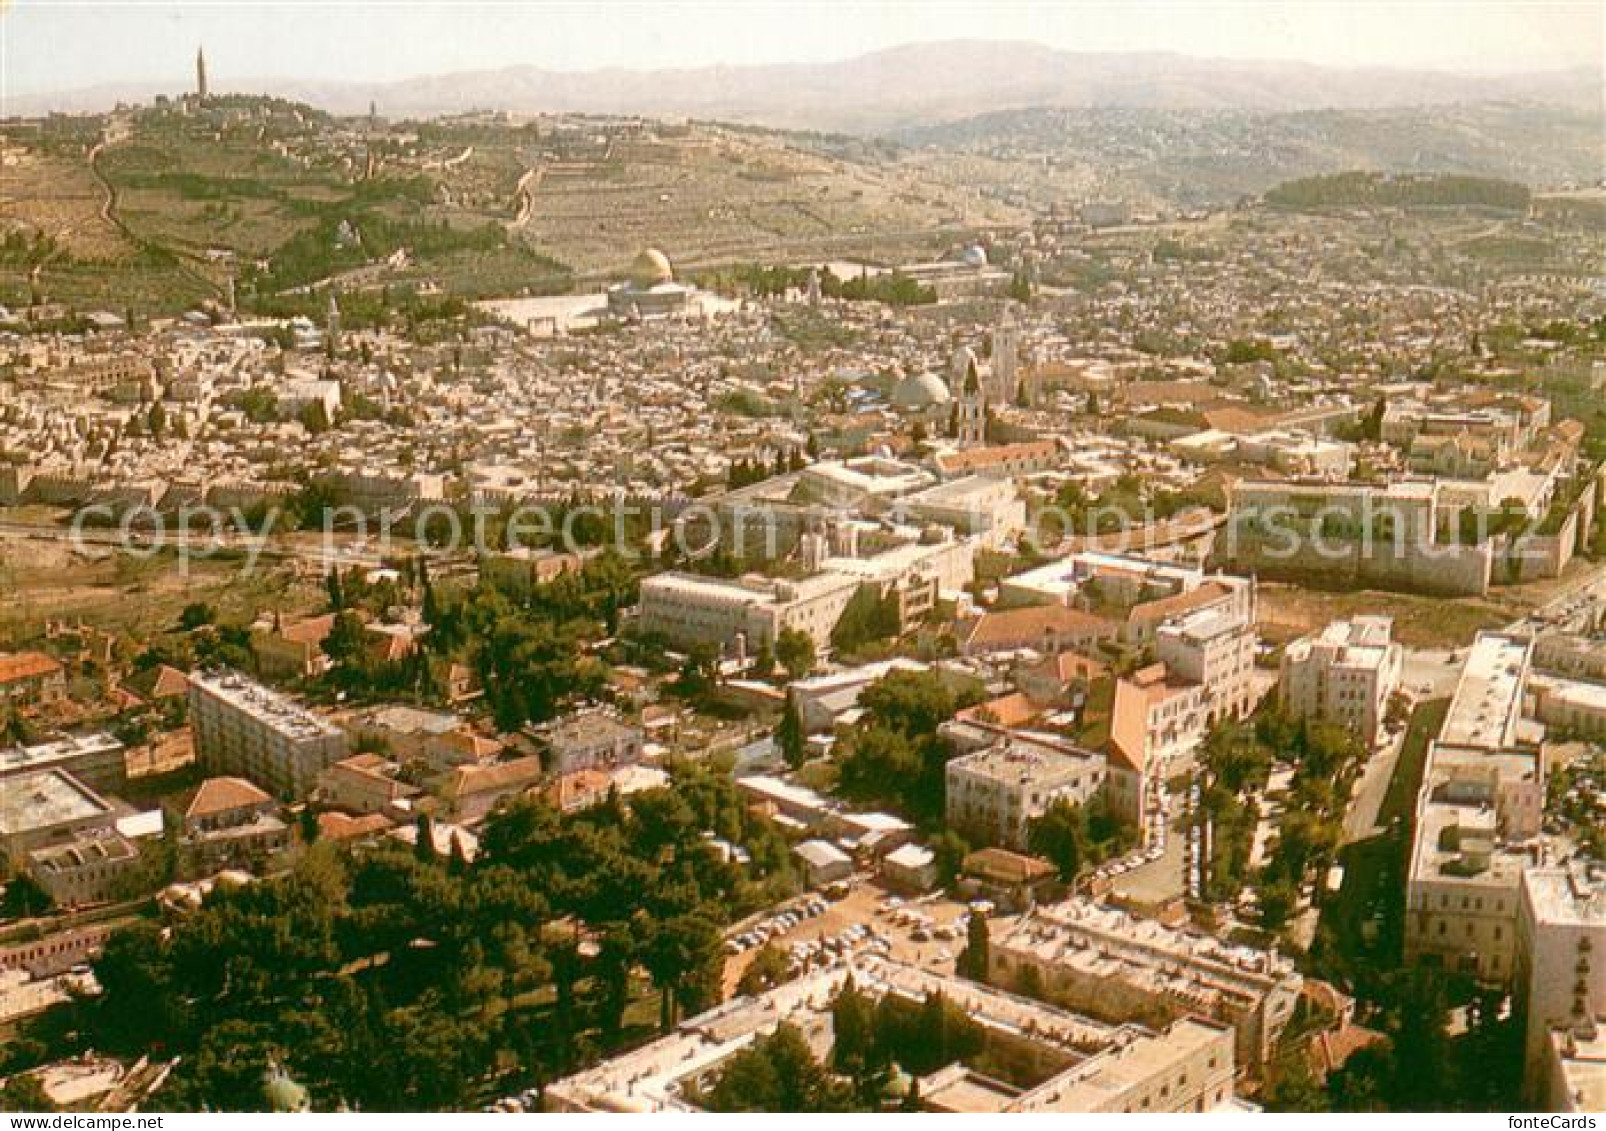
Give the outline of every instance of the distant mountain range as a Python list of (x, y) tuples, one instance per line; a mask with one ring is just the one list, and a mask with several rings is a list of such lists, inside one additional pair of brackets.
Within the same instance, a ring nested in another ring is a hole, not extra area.
[[(1170, 53), (1080, 53), (1020, 42), (949, 41), (903, 46), (832, 63), (703, 67), (646, 71), (614, 69), (570, 73), (520, 66), (372, 83), (213, 77), (217, 90), (276, 94), (347, 114), (365, 113), (372, 101), (386, 118), (425, 117), (482, 109), (711, 118), (786, 128), (873, 135), (891, 134), (998, 111), (1029, 107), (1101, 107), (1191, 110), (1227, 109), (1277, 111), (1509, 101), (1556, 104), (1598, 112), (1602, 105), (1602, 72), (1591, 68), (1494, 76), (1381, 68), (1337, 68), (1290, 62), (1205, 59)], [(108, 109), (119, 101), (149, 101), (163, 87), (129, 82), (49, 95), (14, 95), (5, 99), (4, 114)]]

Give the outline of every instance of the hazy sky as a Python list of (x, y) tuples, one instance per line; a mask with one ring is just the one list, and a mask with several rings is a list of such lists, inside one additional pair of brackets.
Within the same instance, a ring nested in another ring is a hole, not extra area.
[(415, 0), (302, 0), (175, 2), (42, 0), (0, 0), (0, 90), (31, 94), (129, 80), (187, 82), (197, 44), (204, 44), (216, 86), (227, 89), (229, 77), (382, 80), (525, 63), (558, 70), (831, 60), (908, 42), (957, 38), (1017, 39), (1088, 51), (1169, 50), (1201, 56), (1294, 59), (1326, 64), (1403, 66), (1495, 72), (1600, 64), (1606, 49), (1606, 4), (1598, 0), (1117, 0), (859, 0), (738, 0), (473, 3)]

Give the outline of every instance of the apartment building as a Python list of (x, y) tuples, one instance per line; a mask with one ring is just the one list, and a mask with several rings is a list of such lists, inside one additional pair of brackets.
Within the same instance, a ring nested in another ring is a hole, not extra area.
[(1528, 639), (1484, 631), (1471, 648), (1440, 733), (1430, 747), (1416, 809), (1415, 837), (1408, 868), (1405, 943), (1406, 960), (1434, 963), (1493, 984), (1510, 984), (1514, 972), (1520, 883), (1524, 871), (1537, 862), (1544, 801), (1544, 765), (1537, 734), (1522, 719), (1525, 687), (1530, 670), (1532, 646)]
[(1175, 676), (1164, 663), (1155, 663), (1117, 681), (1113, 703), (1110, 744), (1112, 748), (1110, 801), (1112, 812), (1129, 822), (1141, 822), (1153, 778), (1167, 776), (1171, 767), (1184, 765), (1206, 733), (1212, 711), (1212, 699), (1207, 686)]
[(1052, 740), (1013, 734), (1004, 736), (985, 749), (949, 760), (945, 769), (947, 823), (977, 844), (1025, 850), (1029, 825), (1061, 799), (1080, 805), (1097, 796), (1107, 774), (1104, 755)]
[(1519, 892), (1516, 968), (1513, 980), (1515, 1006), (1525, 1023), (1524, 1086), (1530, 1103), (1556, 1111), (1599, 1111), (1606, 1106), (1606, 1037), (1606, 911), (1606, 864), (1576, 860), (1564, 865), (1531, 868), (1523, 875)]
[(1253, 705), (1252, 676), (1257, 642), (1250, 615), (1247, 619), (1223, 606), (1193, 610), (1160, 626), (1155, 633), (1156, 656), (1172, 676), (1204, 687), (1207, 698), (1207, 723), (1226, 717), (1246, 715)]
[(294, 701), (236, 672), (192, 673), (189, 690), (189, 716), (199, 763), (208, 773), (243, 777), (281, 799), (294, 800), (306, 797), (316, 785), (320, 772), (346, 755), (346, 736), (341, 730)]
[(1529, 681), (1528, 689), (1532, 702), (1533, 716), (1548, 726), (1575, 735), (1597, 737), (1606, 736), (1606, 683), (1577, 680), (1556, 676), (1535, 674)]
[(1238, 1063), (1256, 1069), (1269, 1061), (1300, 997), (1305, 982), (1291, 960), (1271, 952), (1229, 944), (1210, 936), (1169, 928), (1153, 920), (1136, 918), (1114, 907), (1079, 899), (1032, 909), (1006, 933), (990, 942), (989, 983), (1027, 993), (1071, 1010), (1105, 1020), (1134, 1021), (1157, 1028), (1187, 1016), (1202, 1016), (1233, 1028)]
[(38, 769), (8, 777), (0, 788), (0, 848), (14, 873), (27, 873), (60, 905), (66, 907), (105, 900), (117, 892), (121, 881), (138, 863), (138, 851), (115, 828), (116, 814), (110, 804), (76, 778), (61, 769)]
[(864, 689), (886, 676), (898, 671), (916, 673), (929, 670), (929, 665), (913, 660), (896, 658), (809, 677), (789, 683), (788, 692), (806, 732), (812, 734), (829, 732), (840, 722), (849, 722), (858, 717), (858, 700)]
[(1392, 618), (1384, 616), (1359, 616), (1351, 620), (1331, 622), (1317, 635), (1296, 640), (1285, 649), (1280, 668), (1279, 693), (1282, 709), (1294, 718), (1319, 720), (1347, 728), (1371, 747), (1382, 741), (1389, 700), (1399, 686), (1403, 664), (1403, 648), (1392, 640)]
[(401, 805), (421, 792), (419, 788), (400, 780), (396, 775), (399, 769), (397, 764), (376, 753), (367, 752), (353, 755), (333, 763), (319, 775), (318, 800), (332, 808), (355, 814), (388, 813), (400, 810)]

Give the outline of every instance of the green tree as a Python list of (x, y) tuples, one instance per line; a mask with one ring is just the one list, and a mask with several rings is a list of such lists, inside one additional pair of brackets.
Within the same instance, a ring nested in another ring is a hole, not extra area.
[(1317, 1078), (1299, 1042), (1294, 1040), (1282, 1048), (1271, 1065), (1263, 1095), (1264, 1106), (1272, 1112), (1324, 1112), (1329, 1110), (1329, 1098), (1322, 1084)]
[(967, 943), (958, 958), (957, 972), (962, 976), (978, 982), (986, 982), (989, 976), (990, 964), (990, 937), (988, 921), (980, 912), (972, 912), (967, 923)]
[(755, 995), (781, 984), (787, 980), (790, 962), (787, 952), (773, 943), (766, 943), (755, 955), (737, 983), (737, 993), (744, 995)]
[(1073, 883), (1079, 875), (1082, 865), (1085, 834), (1082, 814), (1079, 807), (1064, 797), (1055, 800), (1043, 814), (1030, 822), (1028, 828), (1027, 847), (1030, 852), (1047, 860), (1055, 866), (1062, 882)]
[(898, 635), (902, 628), (896, 593), (880, 594), (872, 584), (860, 588), (849, 601), (831, 632), (831, 642), (836, 651), (851, 653), (869, 644), (889, 639)]
[(182, 631), (189, 632), (206, 625), (216, 622), (217, 612), (215, 606), (202, 602), (195, 602), (186, 605), (181, 611), (179, 619), (179, 626)]
[(775, 658), (785, 670), (790, 679), (797, 680), (806, 676), (815, 664), (816, 656), (813, 638), (807, 633), (794, 628), (784, 628), (777, 636), (774, 648)]
[(10, 1077), (0, 1089), (0, 1112), (47, 1113), (57, 1110), (50, 1100), (39, 1077), (33, 1074), (17, 1074)]
[(795, 699), (789, 694), (774, 736), (778, 748), (786, 764), (793, 769), (801, 766), (806, 759), (806, 738), (799, 709)]
[(1397, 1025), (1393, 1034), (1394, 1071), (1389, 1094), (1392, 1109), (1402, 1111), (1424, 1111), (1441, 1110), (1453, 1103), (1457, 1085), (1451, 1077), (1452, 1060), (1448, 1037), (1449, 1013), (1443, 974), (1429, 967), (1413, 967), (1402, 975), (1397, 1002)]

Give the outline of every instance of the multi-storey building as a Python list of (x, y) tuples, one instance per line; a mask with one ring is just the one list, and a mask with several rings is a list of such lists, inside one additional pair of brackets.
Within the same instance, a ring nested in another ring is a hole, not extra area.
[(544, 761), (548, 772), (557, 775), (590, 769), (608, 769), (635, 764), (642, 758), (644, 734), (641, 728), (628, 724), (612, 709), (592, 705), (575, 711), (540, 726), (534, 732), (547, 748), (548, 756)]
[(40, 770), (55, 769), (66, 771), (96, 792), (117, 793), (126, 782), (125, 746), (108, 732), (96, 732), (37, 744), (0, 749), (0, 790), (10, 778)]
[(1438, 738), (1431, 744), (1416, 807), (1415, 831), (1408, 872), (1405, 942), (1406, 959), (1437, 964), (1499, 985), (1512, 980), (1516, 945), (1518, 896), (1523, 871), (1537, 861), (1544, 800), (1544, 761), (1536, 735), (1526, 735), (1521, 713), (1533, 646), (1526, 639), (1485, 631), (1471, 649)]
[(1391, 640), (1392, 618), (1381, 616), (1358, 616), (1351, 620), (1332, 622), (1320, 634), (1292, 642), (1283, 652), (1279, 688), (1283, 710), (1298, 719), (1316, 719), (1345, 727), (1370, 746), (1382, 740), (1389, 699), (1398, 687), (1403, 665), (1403, 648)]
[(1247, 618), (1222, 606), (1191, 611), (1158, 627), (1155, 634), (1156, 655), (1174, 677), (1202, 686), (1208, 695), (1207, 724), (1222, 718), (1243, 716), (1253, 705), (1252, 676), (1257, 643), (1252, 614)]
[(985, 749), (949, 760), (945, 769), (947, 823), (980, 844), (1025, 850), (1028, 827), (1059, 799), (1081, 805), (1098, 794), (1106, 775), (1105, 756), (1060, 742), (1009, 734)]
[(319, 773), (346, 754), (346, 734), (310, 710), (238, 673), (225, 671), (216, 673), (195, 673), (190, 676), (189, 715), (199, 764), (210, 773), (243, 777), (284, 800), (304, 798), (316, 786)]
[(750, 653), (765, 645), (772, 645), (783, 630), (792, 629), (806, 633), (821, 651), (829, 646), (830, 634), (861, 585), (858, 578), (837, 574), (819, 574), (794, 581), (750, 576), (732, 580), (668, 571), (645, 579), (641, 585), (641, 626), (644, 632), (657, 633), (679, 646), (703, 644), (731, 647), (741, 640)]
[(733, 1056), (786, 1022), (801, 1034), (817, 1058), (828, 1061), (833, 1040), (831, 1005), (846, 984), (877, 1000), (888, 997), (913, 1006), (939, 993), (976, 1025), (988, 1069), (963, 1057), (911, 1082), (923, 1111), (976, 1113), (1033, 1112), (1195, 1112), (1244, 1110), (1234, 1095), (1234, 1036), (1230, 1026), (1199, 1017), (1182, 1017), (1162, 1027), (1106, 1023), (965, 980), (882, 959), (856, 956), (789, 982), (758, 996), (736, 998), (683, 1023), (671, 1034), (546, 1087), (546, 1110), (558, 1112), (696, 1112), (693, 1097), (711, 1086)]
[(1606, 901), (1606, 865), (1576, 860), (1569, 865), (1529, 869), (1522, 878), (1519, 896), (1516, 967), (1513, 983), (1516, 1006), (1525, 1023), (1524, 1085), (1530, 1103), (1558, 1111), (1599, 1111), (1606, 1100), (1606, 1037)]
[(989, 981), (1104, 1020), (1119, 1019), (1159, 1027), (1186, 1016), (1203, 1016), (1234, 1028), (1238, 1062), (1254, 1068), (1265, 1064), (1272, 1056), (1305, 984), (1291, 961), (1275, 953), (1230, 945), (1209, 936), (1168, 928), (1155, 921), (1135, 918), (1120, 910), (1083, 900), (1073, 901), (1035, 908), (989, 946)]
[(8, 777), (0, 786), (0, 848), (14, 872), (29, 874), (62, 907), (102, 901), (118, 893), (122, 880), (138, 863), (139, 853), (115, 828), (116, 813), (104, 799), (63, 769), (38, 769)]

